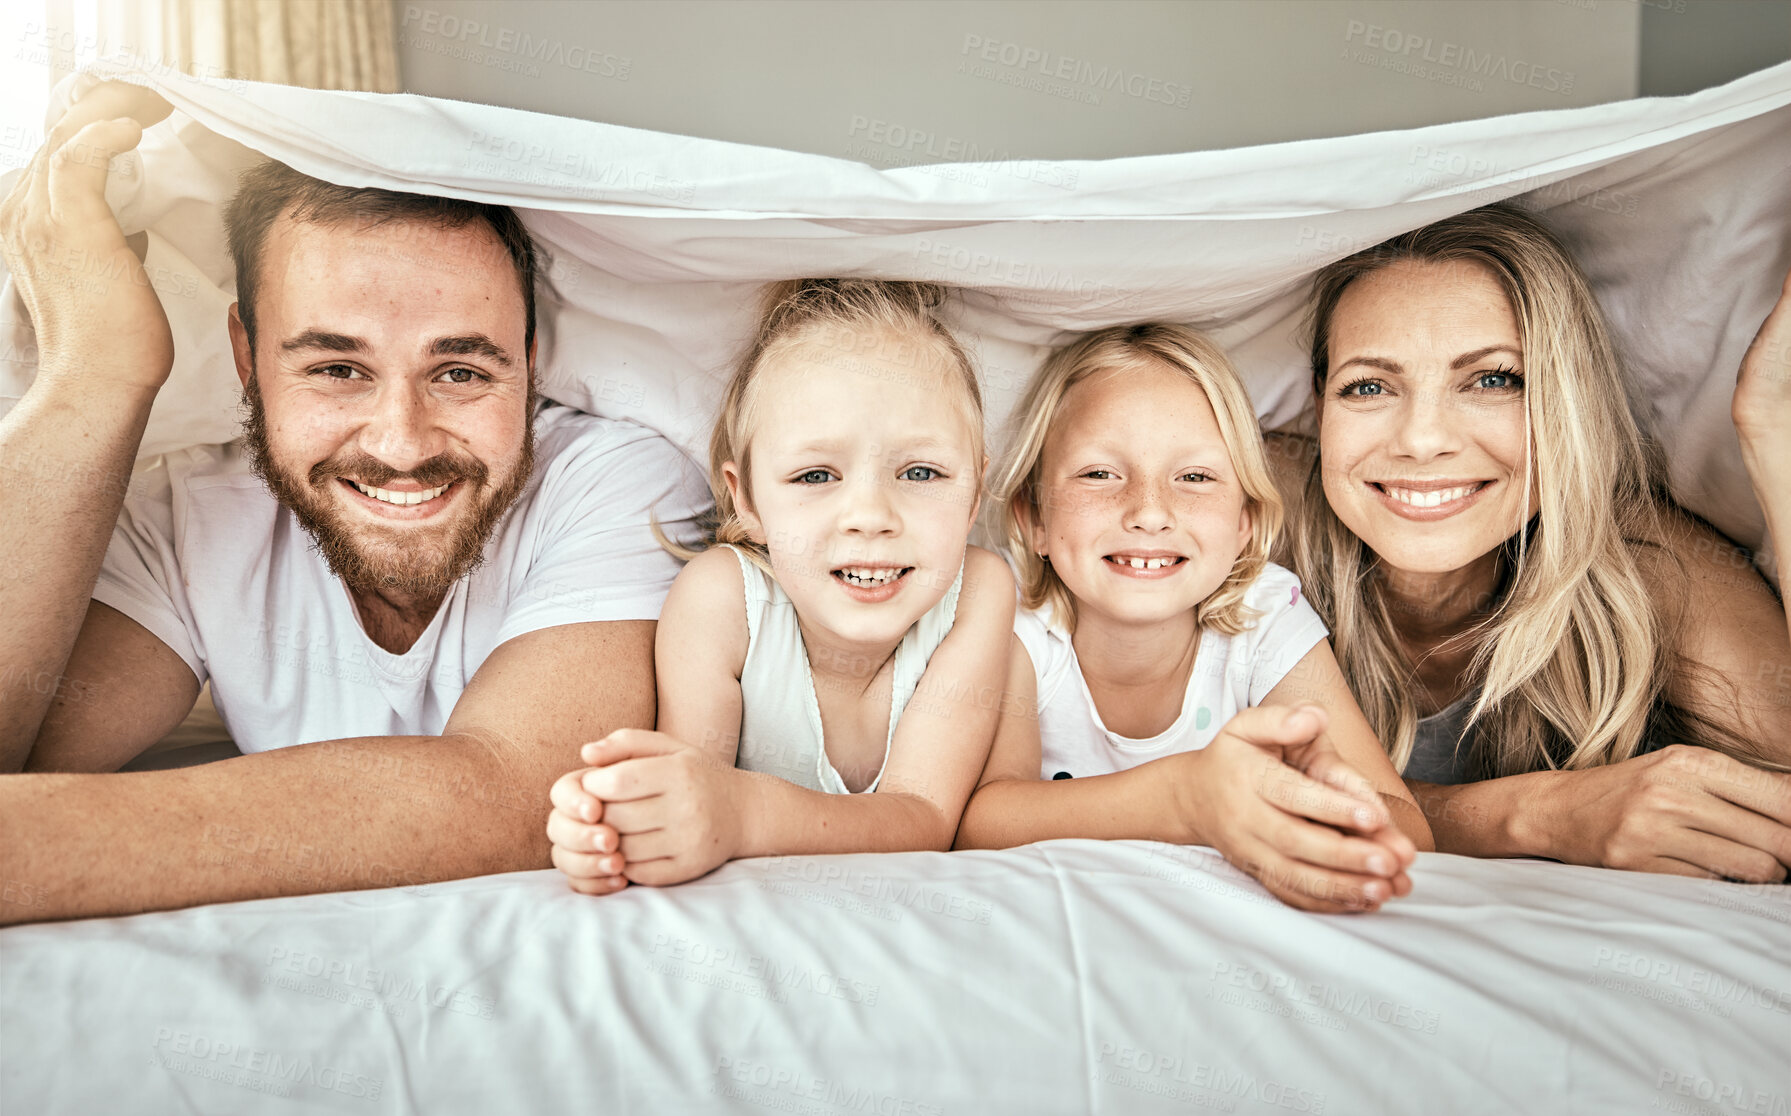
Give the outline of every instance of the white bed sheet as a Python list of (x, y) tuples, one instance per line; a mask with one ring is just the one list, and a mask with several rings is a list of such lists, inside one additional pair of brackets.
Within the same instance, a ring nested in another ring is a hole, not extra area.
[[(596, 899), (572, 894), (555, 871), (501, 875), (414, 888), (281, 899), (0, 932), (0, 1108), (9, 1113), (759, 1113), (1167, 1113), (1490, 1114), (1786, 1113), (1791, 1106), (1791, 891), (1528, 862), (1421, 855), (1413, 895), (1369, 916), (1312, 916), (1284, 907), (1210, 851), (1142, 842), (1059, 841), (1004, 852), (784, 858), (737, 862), (691, 884)], [(277, 871), (293, 867), (293, 851), (239, 846), (228, 851)]]

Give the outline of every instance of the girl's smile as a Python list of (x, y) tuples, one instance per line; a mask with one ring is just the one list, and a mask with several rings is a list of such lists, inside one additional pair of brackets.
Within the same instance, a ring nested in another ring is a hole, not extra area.
[(1250, 538), (1251, 520), (1245, 495), (1210, 401), (1202, 388), (1177, 371), (1153, 364), (1099, 374), (1071, 386), (1043, 447), (1036, 523), (1032, 524), (1033, 550), (1045, 557), (1076, 601), (1078, 636), (1084, 626), (1152, 624), (1192, 611), (1223, 584)]
[(848, 360), (822, 344), (801, 344), (769, 360), (759, 373), (757, 415), (750, 451), (751, 484), (742, 484), (735, 464), (726, 468), (738, 505), (755, 538), (765, 544), (775, 578), (794, 603), (809, 640), (864, 652), (892, 647), (950, 589), (961, 567), (979, 497), (982, 466), (972, 408), (958, 372), (941, 361), (914, 360), (912, 344), (903, 349), (872, 335), (875, 343), (855, 348)]

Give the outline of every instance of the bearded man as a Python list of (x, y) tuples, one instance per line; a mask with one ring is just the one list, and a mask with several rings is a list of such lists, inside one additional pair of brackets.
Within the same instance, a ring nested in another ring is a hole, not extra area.
[[(516, 213), (503, 207), (324, 183), (270, 162), (246, 174), (225, 218), (239, 287), (227, 323), (247, 412), (241, 443), (173, 452), (126, 484), (151, 406), (175, 359), (167, 318), (104, 198), (107, 159), (132, 146), (168, 106), (143, 90), (102, 85), (72, 108), (0, 209), (0, 248), (38, 334), (40, 375), (0, 423), (0, 616), (0, 766), (20, 774), (0, 776), (0, 922), (133, 912), (274, 895), (384, 886), (550, 866), (541, 820), (552, 780), (577, 764), (578, 746), (620, 727), (653, 725), (652, 624), (677, 568), (650, 528), (693, 518), (707, 500), (703, 476), (671, 445), (645, 428), (539, 402), (534, 392), (536, 250)], [(181, 722), (206, 682), (242, 757), (175, 770), (114, 773)]]

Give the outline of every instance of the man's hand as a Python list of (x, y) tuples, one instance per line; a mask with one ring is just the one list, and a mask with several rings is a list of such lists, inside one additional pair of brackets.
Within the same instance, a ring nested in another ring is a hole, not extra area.
[(603, 803), (602, 819), (619, 834), (624, 876), (630, 882), (664, 886), (700, 877), (735, 856), (741, 846), (742, 831), (736, 769), (663, 733), (623, 728), (583, 748), (582, 759), (594, 766), (580, 773), (581, 789)]
[(110, 82), (94, 89), (59, 122), (0, 207), (0, 251), (34, 327), (40, 356), (39, 378), (52, 384), (145, 389), (152, 394), (168, 377), (173, 361), (173, 342), (167, 318), (136, 254), (104, 199), (110, 159), (140, 143), (143, 127), (168, 115), (169, 105), (155, 94), (134, 86)]
[(1341, 759), (1324, 734), (1328, 716), (1320, 706), (1260, 706), (1237, 714), (1206, 748), (1157, 760), (1172, 774), (1168, 791), (1194, 842), (1210, 844), (1290, 906), (1322, 912), (1373, 910), (1390, 897), (1408, 894), (1412, 885), (1405, 872), (1416, 858), (1413, 843), (1392, 824), (1390, 813), (1370, 782)]

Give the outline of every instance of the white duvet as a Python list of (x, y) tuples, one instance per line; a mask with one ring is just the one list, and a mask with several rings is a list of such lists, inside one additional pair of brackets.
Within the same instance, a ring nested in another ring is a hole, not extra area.
[[(0, 932), (0, 1109), (8, 1113), (787, 1113), (901, 1116), (996, 1113), (1520, 1114), (1773, 1113), (1791, 1112), (1791, 901), (1786, 890), (1543, 864), (1421, 855), (1412, 895), (1371, 916), (1312, 916), (1284, 907), (1210, 851), (1139, 842), (1058, 841), (1011, 851), (743, 860), (690, 884), (596, 899), (573, 894), (554, 871), (486, 877), (419, 888), (264, 901)], [(214, 851), (284, 870), (290, 853), (219, 842)]]
[[(744, 861), (684, 887), (587, 900), (543, 872), (0, 932), (0, 1112), (861, 1112), (900, 1116), (974, 1112), (1791, 1113), (1791, 903), (1786, 890), (1427, 854), (1414, 870), (1415, 895), (1367, 918), (1318, 918), (1282, 907), (1207, 851), (1141, 843), (1060, 842), (1007, 852)], [(699, 458), (720, 382), (747, 330), (754, 287), (766, 279), (835, 273), (940, 279), (966, 288), (953, 322), (978, 356), (997, 425), (1050, 345), (1072, 330), (1161, 317), (1209, 327), (1234, 351), (1270, 426), (1303, 407), (1306, 373), (1292, 336), (1304, 278), (1321, 264), (1438, 217), (1515, 194), (1541, 209), (1577, 251), (1618, 331), (1637, 408), (1659, 424), (1681, 498), (1745, 544), (1762, 530), (1727, 415), (1735, 367), (1791, 263), (1791, 63), (1698, 95), (1250, 149), (1098, 162), (878, 170), (842, 161), (424, 98), (319, 92), (138, 73), (180, 109), (115, 177), (113, 199), (127, 231), (151, 231), (149, 271), (176, 328), (178, 365), (153, 414), (144, 453), (233, 437), (236, 390), (222, 323), (232, 284), (217, 217), (234, 172), (262, 152), (329, 179), (518, 204), (554, 256), (541, 389), (562, 402), (655, 425)], [(0, 410), (21, 394), (36, 370), (29, 329), (10, 295), (0, 303)], [(305, 870), (293, 850), (244, 848), (220, 836), (207, 853), (251, 858), (273, 873)]]
[[(1492, 200), (1521, 196), (1566, 237), (1591, 277), (1622, 344), (1636, 408), (1660, 429), (1679, 497), (1741, 543), (1758, 546), (1764, 531), (1727, 414), (1738, 362), (1791, 265), (1791, 62), (1703, 93), (1254, 148), (1100, 161), (973, 164), (881, 170), (841, 160), (423, 97), (316, 91), (243, 82), (208, 83), (164, 71), (118, 74), (156, 88), (179, 109), (115, 175), (110, 195), (127, 231), (152, 233), (148, 270), (176, 327), (177, 367), (153, 414), (143, 453), (233, 438), (238, 390), (222, 322), (234, 288), (218, 215), (239, 169), (265, 154), (332, 181), (475, 198), (525, 207), (531, 227), (552, 252), (557, 304), (546, 309), (542, 393), (596, 413), (641, 419), (703, 460), (720, 386), (750, 328), (755, 289), (766, 279), (843, 274), (936, 279), (967, 289), (953, 322), (980, 362), (995, 433), (1046, 350), (1069, 331), (1162, 317), (1211, 329), (1235, 355), (1268, 426), (1290, 421), (1306, 404), (1308, 372), (1294, 338), (1304, 281), (1315, 268), (1402, 231)], [(35, 352), (16, 297), (0, 298), (0, 411), (11, 406), (35, 373)], [(64, 102), (95, 80), (79, 73), (60, 87)]]

